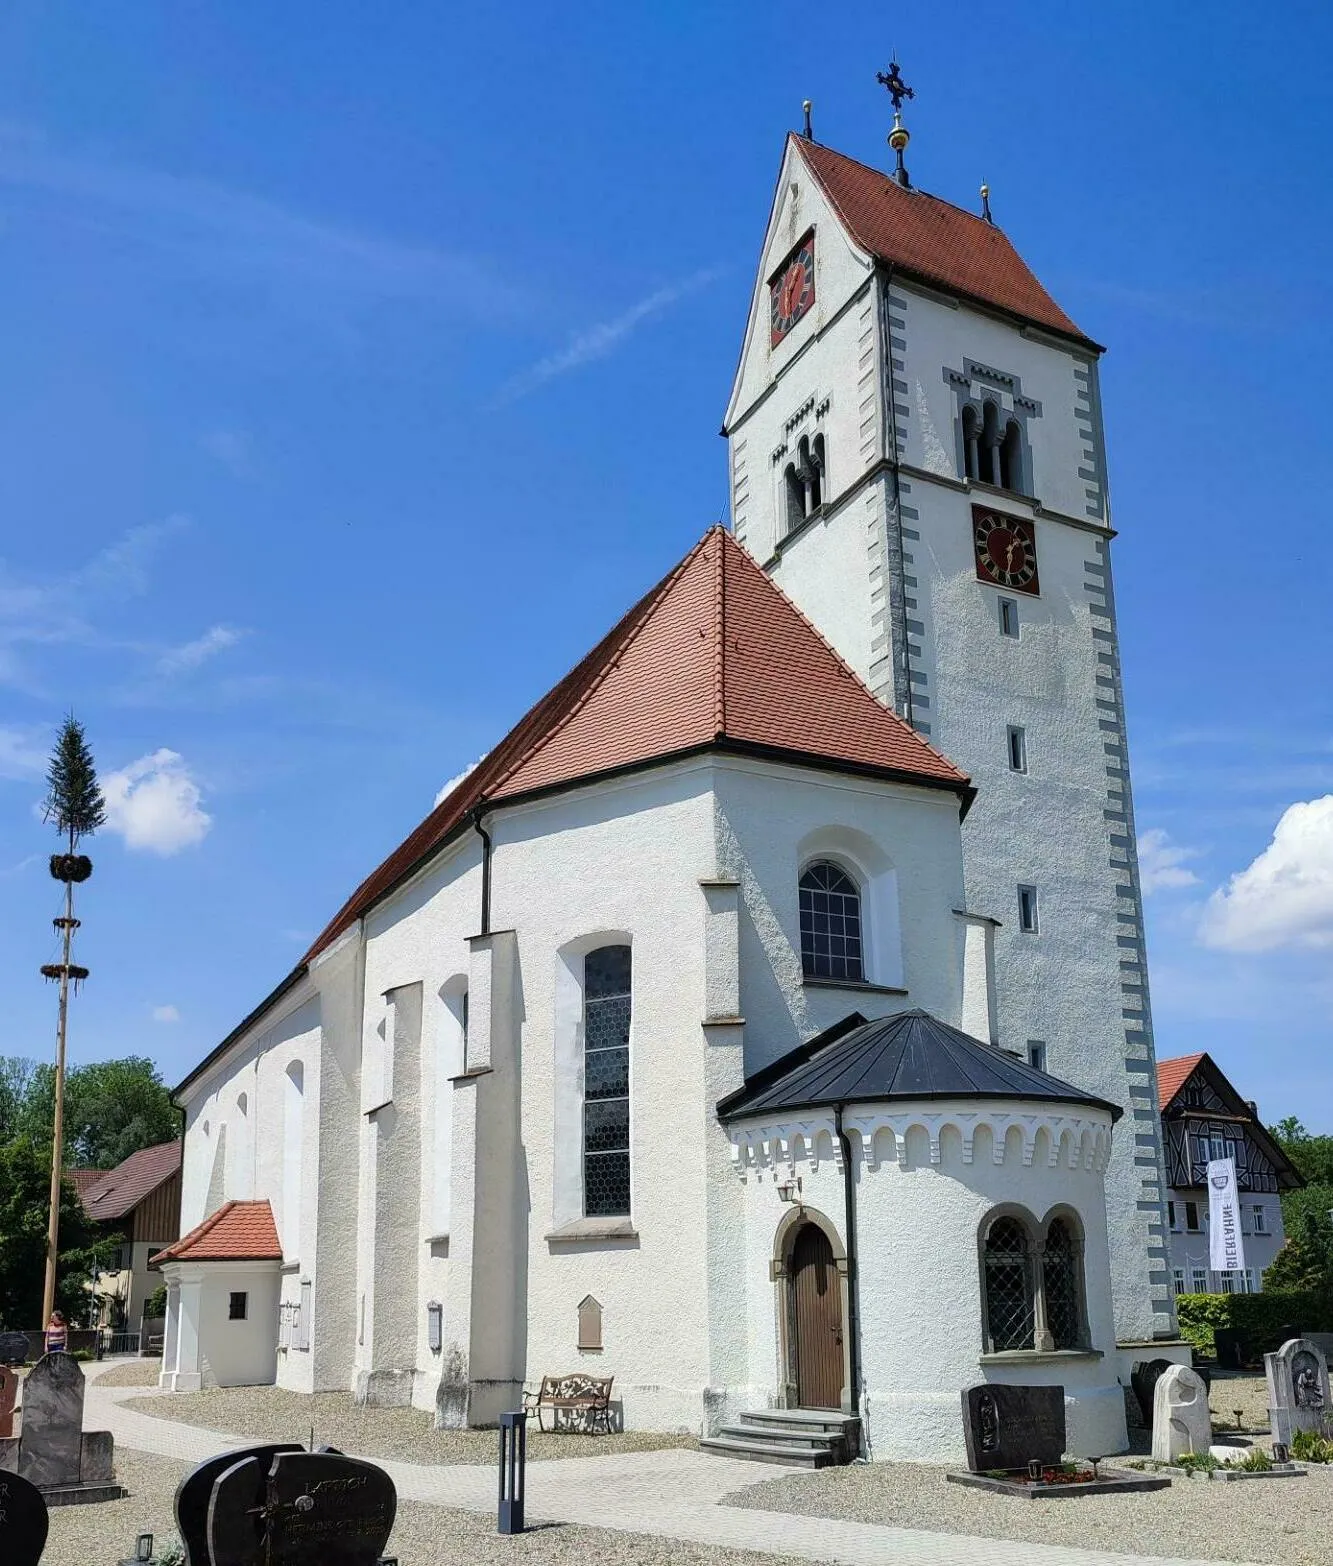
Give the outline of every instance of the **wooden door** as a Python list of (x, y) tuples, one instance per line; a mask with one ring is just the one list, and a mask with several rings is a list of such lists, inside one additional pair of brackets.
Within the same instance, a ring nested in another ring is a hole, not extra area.
[(844, 1379), (844, 1364), (841, 1286), (829, 1239), (818, 1225), (806, 1222), (797, 1232), (791, 1255), (790, 1271), (792, 1292), (793, 1343), (798, 1405), (811, 1408), (840, 1408)]

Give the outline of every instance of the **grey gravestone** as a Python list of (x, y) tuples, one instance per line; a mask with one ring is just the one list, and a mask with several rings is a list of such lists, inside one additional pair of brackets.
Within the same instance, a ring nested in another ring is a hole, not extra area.
[(0, 1364), (24, 1364), (28, 1356), (28, 1341), (26, 1333), (16, 1332), (0, 1332)]
[(6, 1365), (0, 1362), (0, 1439), (10, 1438), (13, 1434), (13, 1414), (17, 1398), (18, 1380), (16, 1373)]
[(42, 1556), (47, 1538), (49, 1524), (46, 1503), (39, 1490), (33, 1485), (15, 1474), (0, 1473), (0, 1560), (7, 1566), (36, 1566)]
[(109, 1431), (83, 1432), (81, 1450), (80, 1483), (84, 1485), (111, 1484), (114, 1480), (114, 1438)]
[(1289, 1446), (1294, 1433), (1302, 1430), (1322, 1434), (1333, 1430), (1333, 1407), (1330, 1403), (1330, 1387), (1326, 1360), (1316, 1344), (1304, 1338), (1294, 1338), (1284, 1343), (1277, 1353), (1265, 1356), (1272, 1435), (1275, 1442)]
[(214, 1482), (207, 1518), (207, 1566), (303, 1566), (375, 1566), (391, 1533), (396, 1512), (396, 1491), (388, 1475), (374, 1465), (328, 1453), (311, 1453), (298, 1450), (276, 1454), (268, 1474), (254, 1456), (245, 1456), (222, 1472)]
[(1131, 1369), (1131, 1386), (1141, 1412), (1144, 1425), (1151, 1430), (1154, 1417), (1154, 1395), (1156, 1383), (1173, 1362), (1164, 1358), (1159, 1358), (1144, 1362), (1136, 1362)]
[(278, 1444), (233, 1451), (205, 1461), (197, 1466), (181, 1481), (176, 1493), (174, 1507), (177, 1529), (186, 1554), (186, 1566), (212, 1566), (207, 1544), (207, 1521), (214, 1484), (225, 1471), (250, 1458), (258, 1463), (260, 1476), (268, 1474), (274, 1457), (280, 1452), (302, 1450), (296, 1444)]
[(1032, 1460), (1048, 1466), (1060, 1463), (1067, 1445), (1063, 1386), (1031, 1386), (990, 1383), (964, 1389), (962, 1399), (968, 1466), (972, 1472), (1025, 1468)]
[(23, 1417), (19, 1448), (19, 1474), (41, 1488), (80, 1484), (83, 1428), (84, 1378), (78, 1362), (65, 1352), (43, 1356), (26, 1378), (23, 1393)]

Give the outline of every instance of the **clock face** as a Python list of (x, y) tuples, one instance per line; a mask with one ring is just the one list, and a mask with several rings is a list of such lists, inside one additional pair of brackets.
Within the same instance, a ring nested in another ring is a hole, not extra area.
[(1039, 585), (1034, 523), (975, 505), (972, 509), (973, 538), (978, 579), (992, 584), (1035, 595), (1039, 593)]
[(811, 307), (815, 300), (814, 235), (812, 230), (802, 241), (770, 283), (770, 304), (771, 346), (776, 346)]

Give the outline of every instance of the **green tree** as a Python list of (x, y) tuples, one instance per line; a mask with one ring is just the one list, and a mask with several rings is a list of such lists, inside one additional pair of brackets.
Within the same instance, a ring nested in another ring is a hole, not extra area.
[[(48, 1225), (50, 1148), (22, 1135), (0, 1148), (0, 1324), (9, 1329), (32, 1330), (43, 1327), (43, 1287)], [(62, 1182), (60, 1210), (60, 1246), (56, 1303), (73, 1324), (87, 1318), (89, 1302), (86, 1287), (95, 1270), (108, 1268), (120, 1243), (116, 1236), (102, 1238), (86, 1214), (70, 1180)]]
[[(0, 1145), (7, 1143), (23, 1133), (31, 1095), (32, 1080), (37, 1067), (33, 1061), (20, 1057), (0, 1057)], [(46, 1124), (51, 1122), (48, 1114)]]
[(42, 810), (43, 819), (54, 824), (67, 839), (69, 853), (73, 853), (81, 837), (92, 835), (106, 820), (105, 803), (97, 781), (92, 753), (85, 739), (83, 728), (71, 714), (63, 722), (49, 765), (47, 777), (48, 791)]
[(170, 1141), (180, 1135), (180, 1118), (153, 1062), (139, 1056), (75, 1067), (66, 1080), (66, 1133), (75, 1167), (110, 1169), (140, 1149)]

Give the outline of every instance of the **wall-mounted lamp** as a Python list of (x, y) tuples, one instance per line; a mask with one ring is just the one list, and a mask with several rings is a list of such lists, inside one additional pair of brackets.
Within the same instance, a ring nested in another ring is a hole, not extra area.
[(778, 1184), (777, 1192), (782, 1203), (801, 1205), (802, 1182), (800, 1176), (793, 1179)]

